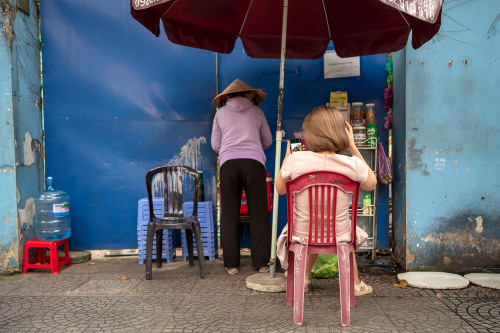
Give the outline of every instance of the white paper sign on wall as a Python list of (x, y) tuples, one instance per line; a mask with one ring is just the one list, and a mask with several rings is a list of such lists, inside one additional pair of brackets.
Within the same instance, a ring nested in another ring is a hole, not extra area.
[(340, 58), (334, 50), (329, 50), (325, 52), (324, 59), (324, 79), (356, 76), (360, 76), (360, 57), (354, 57)]

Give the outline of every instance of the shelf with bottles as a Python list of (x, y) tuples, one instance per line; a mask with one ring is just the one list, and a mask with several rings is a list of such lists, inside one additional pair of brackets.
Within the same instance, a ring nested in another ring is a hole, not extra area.
[[(377, 228), (378, 206), (378, 188), (377, 184), (372, 191), (366, 191), (361, 189), (355, 206), (357, 210), (357, 225), (367, 233), (368, 237), (366, 241), (362, 246), (358, 247), (358, 251), (366, 251), (371, 252), (371, 257), (373, 261), (375, 259), (376, 251)], [(362, 156), (372, 171), (377, 175), (378, 169), (378, 138), (369, 138), (364, 140), (356, 145)]]
[(362, 141), (355, 142), (356, 146), (358, 149), (369, 150), (375, 150), (377, 147), (378, 138), (368, 138)]
[[(363, 213), (363, 208), (358, 208), (357, 211), (357, 217), (371, 217), (375, 216), (374, 211), (374, 209), (375, 205), (371, 204), (373, 205), (366, 206), (371, 208), (372, 213), (367, 214)], [(352, 209), (350, 207), (349, 212), (350, 215), (352, 210)]]

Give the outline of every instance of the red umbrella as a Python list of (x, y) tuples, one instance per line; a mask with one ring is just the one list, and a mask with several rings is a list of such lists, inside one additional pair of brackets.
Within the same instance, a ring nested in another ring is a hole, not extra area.
[[(163, 23), (164, 29), (169, 40), (177, 44), (224, 53), (229, 53), (233, 50), (236, 40), (240, 38), (248, 56), (256, 58), (281, 58), (276, 142), (275, 180), (280, 168), (281, 142), (283, 133), (281, 129), (285, 58), (298, 59), (314, 59), (323, 56), (331, 40), (339, 57), (348, 57), (393, 52), (401, 49), (406, 46), (410, 32), (412, 30), (412, 46), (416, 49), (428, 41), (438, 32), (441, 22), (441, 5), (443, 0), (186, 0), (131, 0), (131, 13), (133, 17), (158, 37), (160, 33), (160, 19)], [(278, 203), (278, 195), (275, 189), (273, 207), (271, 261), (270, 277), (274, 277), (275, 269)]]
[[(406, 46), (410, 31), (412, 31), (412, 46), (416, 49), (432, 38), (438, 32), (440, 25), (440, 0), (290, 0), (288, 6), (288, 20), (285, 57), (291, 59), (313, 59), (323, 56), (331, 40), (339, 57), (346, 57), (393, 52), (401, 49)], [(283, 0), (131, 0), (131, 15), (158, 37), (160, 33), (160, 18), (170, 41), (177, 44), (209, 50), (222, 53), (231, 53), (238, 37), (241, 39), (247, 54), (255, 58), (280, 58), (282, 37)], [(425, 9), (430, 14), (429, 5), (438, 13), (432, 17), (436, 23), (429, 23), (405, 13), (387, 4), (405, 2), (410, 12), (412, 8), (408, 3), (428, 3), (420, 8), (425, 19)]]

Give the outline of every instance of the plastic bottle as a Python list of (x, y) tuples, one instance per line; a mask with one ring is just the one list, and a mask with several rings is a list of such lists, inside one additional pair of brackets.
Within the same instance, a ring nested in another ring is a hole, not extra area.
[(362, 208), (363, 215), (370, 215), (372, 214), (372, 210), (371, 195), (370, 193), (366, 193), (368, 194), (363, 194), (363, 210)]
[(205, 201), (204, 190), (203, 177), (203, 173), (202, 171), (198, 171), (199, 182), (200, 188), (199, 186), (198, 198), (198, 202), (202, 202)]
[(366, 138), (368, 139), (367, 143), (371, 148), (376, 147), (377, 131), (377, 125), (376, 121), (371, 121), (366, 124)]
[(42, 191), (35, 199), (35, 232), (37, 237), (41, 240), (49, 241), (65, 239), (69, 237), (71, 233), (71, 222), (70, 215), (69, 196), (64, 192), (54, 188), (54, 181), (53, 177), (47, 177), (46, 182), (46, 190)]

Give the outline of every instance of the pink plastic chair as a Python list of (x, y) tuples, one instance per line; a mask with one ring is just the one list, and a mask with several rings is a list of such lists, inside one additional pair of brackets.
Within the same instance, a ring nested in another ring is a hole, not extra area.
[[(344, 175), (335, 172), (319, 171), (304, 174), (286, 183), (288, 218), (288, 272), (293, 274), (287, 274), (286, 306), (293, 306), (294, 318), (294, 323), (303, 325), (304, 290), (304, 283), (305, 267), (307, 254), (338, 254), (341, 314), (341, 326), (350, 326), (350, 307), (355, 307), (353, 266), (354, 252), (356, 248), (356, 234), (357, 202), (359, 195), (359, 182), (355, 181)], [(337, 243), (335, 225), (337, 194), (339, 190), (352, 195), (354, 201), (351, 217), (351, 243)], [(306, 244), (292, 243), (292, 238), (294, 227), (294, 199), (296, 194), (307, 190), (309, 194), (309, 236)]]

